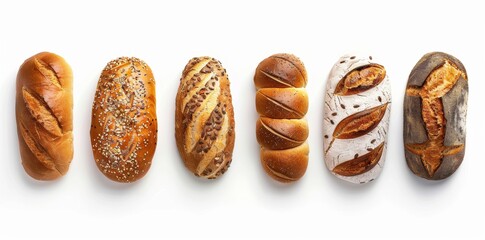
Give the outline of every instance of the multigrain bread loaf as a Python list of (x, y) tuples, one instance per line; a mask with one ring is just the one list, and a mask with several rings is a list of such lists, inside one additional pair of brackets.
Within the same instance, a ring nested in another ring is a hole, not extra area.
[(72, 83), (73, 78), (71, 68), (62, 57), (52, 53), (42, 52), (31, 57), (22, 64), (18, 72), (16, 87), (16, 115), (19, 144), (23, 167), (30, 176), (38, 180), (54, 180), (66, 174), (73, 156), (72, 111), (73, 106)]
[(230, 83), (226, 71), (218, 60), (210, 57), (198, 57), (190, 60), (183, 71), (176, 99), (175, 126), (175, 134), (178, 150), (186, 167), (197, 176), (210, 179), (216, 178), (223, 174), (228, 168), (232, 160), (232, 154), (234, 146), (235, 136), (234, 128), (235, 128), (234, 116), (230, 88)]
[(260, 116), (256, 124), (256, 135), (261, 148), (260, 152), (261, 162), (266, 172), (273, 178), (281, 182), (292, 182), (301, 178), (304, 174), (306, 170), (308, 162), (309, 147), (306, 141), (308, 134), (308, 125), (304, 117), (308, 109), (308, 96), (304, 88), (307, 83), (307, 75), (306, 70), (303, 64), (296, 56), (289, 54), (275, 54), (265, 59), (258, 66), (254, 78), (254, 82), (257, 89), (256, 98), (256, 108)]
[(92, 110), (91, 141), (95, 162), (102, 173), (111, 180), (119, 182), (133, 182), (143, 177), (150, 168), (157, 142), (157, 123), (156, 108), (155, 79), (149, 66), (144, 62), (136, 58), (121, 57), (108, 63), (102, 72), (98, 83)]

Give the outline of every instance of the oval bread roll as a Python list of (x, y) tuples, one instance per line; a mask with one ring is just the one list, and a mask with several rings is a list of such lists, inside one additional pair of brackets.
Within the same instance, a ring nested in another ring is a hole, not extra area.
[(111, 180), (119, 182), (133, 182), (143, 177), (150, 168), (157, 142), (157, 127), (155, 81), (150, 67), (144, 62), (136, 58), (123, 57), (109, 62), (101, 74), (98, 84), (92, 109), (91, 141), (95, 162), (102, 173)]
[(33, 56), (25, 61), (18, 70), (16, 89), (16, 118), (20, 152), (24, 169), (33, 178), (39, 180), (54, 180), (66, 174), (73, 156), (73, 135), (72, 110), (73, 106), (72, 87), (73, 75), (70, 67), (63, 58), (55, 54), (47, 52), (43, 52)]
[(234, 117), (230, 87), (230, 83), (226, 71), (218, 60), (210, 57), (198, 57), (190, 60), (184, 69), (176, 98), (175, 128), (175, 132), (177, 147), (186, 167), (197, 176), (210, 179), (216, 178), (224, 173), (228, 168), (232, 160), (232, 154), (234, 146), (235, 136), (234, 127), (235, 129)]

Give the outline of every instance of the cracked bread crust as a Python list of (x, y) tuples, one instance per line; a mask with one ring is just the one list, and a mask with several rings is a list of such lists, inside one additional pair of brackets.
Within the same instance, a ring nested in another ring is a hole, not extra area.
[(466, 123), (468, 88), (468, 76), (462, 63), (456, 58), (448, 54), (440, 52), (433, 52), (425, 55), (421, 58), (410, 73), (404, 100), (404, 129), (403, 133), (406, 161), (408, 166), (415, 175), (431, 180), (439, 180), (447, 178), (455, 172), (463, 161), (466, 143)]

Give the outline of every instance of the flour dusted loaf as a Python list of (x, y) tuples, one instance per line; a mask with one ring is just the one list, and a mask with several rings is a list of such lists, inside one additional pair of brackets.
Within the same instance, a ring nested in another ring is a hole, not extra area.
[(72, 110), (73, 106), (72, 87), (73, 75), (70, 67), (63, 58), (55, 54), (47, 52), (42, 52), (31, 57), (22, 64), (18, 72), (16, 87), (16, 118), (20, 152), (24, 169), (33, 178), (39, 180), (54, 180), (66, 174), (73, 156), (73, 135)]
[(448, 54), (440, 52), (432, 52), (423, 56), (411, 71), (408, 81), (404, 101), (404, 139), (405, 155), (408, 166), (415, 175), (431, 180), (439, 180), (447, 178), (456, 171), (464, 159), (466, 140), (466, 123), (468, 92), (468, 77), (464, 65), (456, 58)]
[(232, 154), (234, 146), (235, 136), (235, 125), (231, 94), (230, 91), (230, 83), (226, 71), (218, 60), (210, 57), (197, 57), (190, 60), (183, 71), (176, 99), (175, 122), (175, 134), (178, 150), (186, 167), (198, 177), (213, 179), (218, 177), (224, 173), (228, 168), (232, 160)]
[(324, 153), (326, 166), (337, 177), (356, 184), (368, 183), (378, 177), (384, 165), (390, 116), (391, 98), (390, 83), (385, 68), (368, 55), (345, 55), (339, 59), (333, 67), (328, 77), (325, 95), (323, 130), (324, 134)]
[(157, 123), (156, 108), (155, 79), (149, 66), (141, 60), (133, 57), (122, 57), (108, 63), (102, 72), (99, 80), (92, 109), (91, 136), (91, 141), (95, 162), (101, 172), (111, 180), (119, 182), (133, 182), (143, 177), (150, 168), (157, 142)]
[(256, 108), (260, 116), (256, 124), (256, 136), (258, 141), (261, 146), (260, 153), (261, 162), (266, 173), (274, 179), (281, 182), (294, 182), (301, 178), (305, 173), (308, 163), (309, 148), (306, 140), (308, 136), (308, 125), (304, 117), (308, 109), (308, 96), (304, 88), (307, 83), (307, 75), (306, 70), (302, 62), (295, 56), (291, 54), (275, 54), (263, 60), (257, 67), (254, 78), (254, 82), (257, 89), (256, 98)]

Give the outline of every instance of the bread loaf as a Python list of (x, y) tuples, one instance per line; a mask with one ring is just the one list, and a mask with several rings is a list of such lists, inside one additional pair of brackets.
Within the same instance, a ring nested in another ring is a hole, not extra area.
[(296, 181), (304, 175), (308, 164), (308, 160), (309, 148), (306, 142), (308, 135), (308, 125), (304, 117), (308, 109), (308, 96), (304, 88), (307, 83), (307, 75), (306, 70), (302, 62), (296, 56), (289, 54), (275, 54), (263, 60), (257, 67), (254, 78), (254, 82), (257, 89), (256, 98), (256, 108), (260, 116), (256, 124), (256, 133), (257, 139), (261, 147), (260, 152), (261, 162), (267, 174), (276, 180), (282, 182), (291, 182)]
[(66, 174), (73, 156), (73, 135), (72, 110), (73, 106), (72, 83), (73, 78), (71, 68), (62, 57), (52, 53), (42, 52), (31, 57), (22, 64), (18, 72), (16, 87), (16, 118), (20, 152), (24, 169), (33, 178), (39, 180), (54, 180)]
[(391, 94), (390, 83), (385, 68), (368, 55), (345, 55), (338, 60), (333, 67), (328, 77), (325, 96), (323, 129), (324, 139), (324, 153), (326, 166), (337, 177), (352, 183), (360, 184), (370, 182), (378, 177), (384, 165), (387, 142), (387, 134), (389, 126), (391, 103)]
[(448, 54), (440, 52), (432, 52), (423, 56), (410, 73), (404, 100), (404, 139), (405, 155), (407, 163), (412, 172), (418, 176), (432, 180), (440, 180), (448, 177), (456, 171), (464, 159), (466, 136), (466, 124), (468, 89), (468, 80), (465, 68), (459, 60)]
[(133, 182), (143, 177), (150, 168), (157, 142), (157, 123), (156, 108), (155, 79), (149, 66), (144, 62), (136, 58), (121, 57), (108, 63), (102, 72), (99, 79), (92, 109), (91, 136), (91, 143), (95, 161), (100, 171), (111, 180), (119, 182)]
[(176, 99), (175, 126), (175, 134), (178, 150), (186, 167), (197, 176), (210, 179), (216, 178), (224, 173), (228, 168), (232, 160), (232, 154), (234, 146), (235, 136), (234, 127), (235, 129), (234, 117), (230, 87), (230, 83), (226, 71), (218, 60), (210, 57), (198, 57), (190, 60), (183, 71)]

